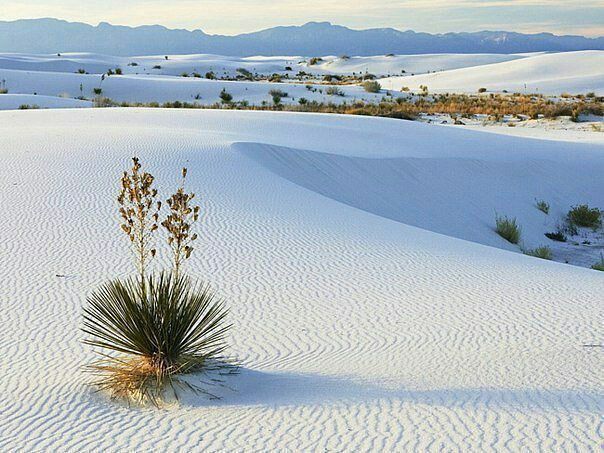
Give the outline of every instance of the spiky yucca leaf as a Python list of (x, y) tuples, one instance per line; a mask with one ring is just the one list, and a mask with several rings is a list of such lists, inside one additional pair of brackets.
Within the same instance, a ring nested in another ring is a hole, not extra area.
[(155, 401), (162, 395), (167, 384), (173, 387), (175, 375), (203, 369), (215, 368), (222, 358), (226, 345), (224, 339), (230, 325), (224, 322), (228, 311), (222, 301), (217, 300), (207, 285), (193, 283), (187, 276), (176, 277), (168, 272), (146, 278), (143, 286), (139, 280), (114, 280), (102, 286), (88, 298), (88, 305), (84, 309), (84, 322), (83, 331), (89, 336), (83, 342), (101, 350), (102, 360), (92, 365), (91, 369), (99, 379), (95, 383), (102, 389), (110, 390), (114, 396), (122, 396)]

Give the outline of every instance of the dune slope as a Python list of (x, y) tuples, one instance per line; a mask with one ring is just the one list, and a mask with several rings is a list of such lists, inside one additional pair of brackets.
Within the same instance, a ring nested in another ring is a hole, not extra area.
[[(394, 210), (387, 185), (398, 184), (405, 204), (405, 192), (423, 187), (416, 181), (437, 167), (482, 168), (487, 175), (502, 163), (501, 179), (509, 177), (504, 167), (546, 158), (552, 168), (575, 161), (568, 173), (602, 165), (603, 147), (523, 139), (374, 118), (256, 112), (102, 109), (96, 110), (0, 112), (0, 210), (3, 214), (0, 242), (0, 433), (1, 450), (271, 450), (275, 449), (312, 450), (597, 450), (603, 398), (601, 350), (581, 346), (600, 342), (604, 277), (595, 271), (536, 259), (410, 226), (404, 213), (397, 218), (380, 210)], [(93, 359), (78, 330), (85, 295), (106, 279), (133, 272), (126, 241), (117, 228), (115, 198), (119, 175), (134, 154), (157, 176), (163, 196), (176, 184), (180, 166), (190, 167), (190, 187), (199, 195), (204, 215), (197, 253), (187, 267), (190, 274), (209, 281), (231, 306), (233, 352), (243, 363), (242, 373), (230, 379), (218, 402), (186, 394), (180, 407), (163, 410), (127, 408), (91, 391), (80, 366)], [(527, 177), (548, 179), (536, 164), (528, 164)], [(339, 173), (360, 184), (334, 184)], [(383, 193), (385, 199), (371, 210), (364, 201), (377, 201)]]
[(384, 88), (396, 90), (406, 87), (417, 91), (421, 85), (427, 86), (431, 92), (475, 93), (481, 88), (485, 88), (489, 91), (502, 91), (559, 95), (565, 92), (571, 93), (604, 92), (604, 51), (578, 51), (547, 54), (537, 54), (525, 58), (497, 63), (408, 77), (399, 77), (387, 78), (380, 81)]

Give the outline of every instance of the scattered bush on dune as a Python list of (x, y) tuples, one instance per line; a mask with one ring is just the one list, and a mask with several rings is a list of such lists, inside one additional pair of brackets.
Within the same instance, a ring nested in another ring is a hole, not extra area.
[(524, 254), (535, 257), (548, 260), (552, 260), (553, 256), (551, 248), (547, 246), (541, 246), (534, 249), (524, 250)]
[[(149, 173), (143, 172), (138, 159), (134, 157), (132, 169), (123, 173), (118, 200), (122, 222), (120, 226), (130, 241), (135, 259), (138, 277), (110, 281), (92, 293), (83, 311), (83, 331), (87, 336), (84, 343), (93, 347), (101, 359), (87, 367), (94, 377), (93, 384), (115, 397), (143, 403), (149, 401), (157, 405), (171, 392), (177, 397), (178, 390), (185, 388), (212, 396), (208, 389), (180, 379), (184, 373), (216, 371), (220, 374), (236, 372), (236, 365), (222, 356), (226, 348), (225, 337), (230, 327), (226, 322), (228, 310), (207, 285), (195, 282), (182, 273), (182, 266), (193, 250), (192, 243), (198, 236), (190, 231), (199, 216), (199, 207), (190, 205), (195, 195), (186, 191), (184, 186), (187, 170), (183, 169), (181, 186), (167, 201), (170, 213), (163, 222), (158, 221), (162, 202), (157, 201), (157, 191), (154, 186), (155, 178)], [(160, 225), (166, 229), (174, 268), (157, 274), (149, 273), (150, 262), (155, 256), (154, 236)], [(221, 382), (217, 375), (212, 381)]]
[(549, 214), (550, 206), (545, 200), (539, 200), (535, 199), (535, 205), (537, 209), (547, 215)]
[(521, 230), (517, 223), (516, 218), (510, 218), (503, 216), (503, 217), (496, 215), (496, 232), (503, 238), (509, 242), (513, 244), (518, 244), (519, 240), (520, 240)]
[(586, 203), (581, 205), (573, 206), (569, 211), (567, 215), (568, 222), (579, 227), (586, 227), (596, 229), (602, 224), (600, 219), (602, 212), (597, 208), (590, 208)]
[(38, 105), (34, 104), (22, 104), (19, 106), (19, 110), (37, 109), (41, 109), (40, 108)]
[(373, 93), (379, 93), (381, 89), (381, 84), (380, 86), (379, 82), (373, 81), (367, 81), (362, 84), (362, 86), (366, 92)]
[(277, 97), (283, 98), (287, 98), (289, 94), (279, 89), (272, 89), (269, 91), (269, 95), (272, 97), (279, 96)]
[(227, 92), (225, 88), (223, 88), (219, 95), (220, 98), (223, 103), (227, 104), (232, 102), (233, 98), (233, 97), (231, 94)]
[(323, 61), (324, 60), (320, 57), (314, 57), (309, 60), (308, 65), (311, 66), (315, 65)]
[(561, 231), (558, 231), (554, 232), (549, 232), (544, 234), (546, 237), (554, 241), (561, 242), (566, 242), (567, 238), (565, 234)]
[(333, 95), (337, 96), (344, 97), (345, 95), (344, 91), (335, 86), (330, 86), (325, 91), (327, 95), (333, 96)]
[(604, 271), (604, 254), (600, 254), (600, 260), (590, 267), (594, 270), (603, 271)]

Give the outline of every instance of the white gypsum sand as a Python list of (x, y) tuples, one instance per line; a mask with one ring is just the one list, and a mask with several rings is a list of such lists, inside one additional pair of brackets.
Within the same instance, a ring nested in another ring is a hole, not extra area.
[[(600, 144), (580, 144), (513, 137), (387, 119), (286, 113), (125, 109), (0, 112), (0, 276), (0, 449), (5, 450), (320, 450), (373, 451), (438, 450), (598, 450), (603, 397), (601, 348), (583, 346), (601, 343), (603, 275), (595, 271), (529, 257), (497, 248), (510, 248), (493, 231), (492, 209), (519, 217), (530, 239), (539, 211), (529, 207), (534, 196), (548, 196), (558, 206), (582, 200), (603, 206), (604, 147)], [(181, 406), (169, 409), (129, 408), (92, 391), (80, 367), (94, 359), (79, 330), (85, 296), (106, 279), (134, 273), (126, 241), (118, 229), (115, 198), (120, 174), (134, 154), (157, 176), (164, 197), (175, 186), (181, 165), (189, 167), (188, 186), (198, 194), (203, 213), (197, 250), (187, 268), (191, 275), (209, 281), (231, 308), (231, 352), (243, 362), (242, 374), (230, 378), (219, 402), (185, 393)]]
[(380, 82), (384, 88), (397, 91), (405, 87), (413, 91), (419, 91), (421, 86), (427, 86), (430, 92), (475, 93), (482, 87), (491, 92), (501, 92), (505, 90), (509, 92), (533, 93), (556, 95), (566, 92), (575, 94), (580, 93), (595, 92), (601, 95), (604, 91), (604, 51), (595, 50), (531, 55), (525, 58), (490, 64), (406, 77), (402, 76), (381, 79)]

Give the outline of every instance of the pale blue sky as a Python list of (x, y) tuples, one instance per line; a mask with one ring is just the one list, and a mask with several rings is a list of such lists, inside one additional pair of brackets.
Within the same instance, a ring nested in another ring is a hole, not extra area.
[(126, 25), (161, 24), (171, 28), (201, 29), (209, 33), (232, 34), (253, 31), (277, 25), (298, 25), (310, 21), (327, 21), (355, 28), (390, 27), (435, 33), (451, 31), (504, 30), (526, 32), (548, 31), (558, 34), (583, 34), (589, 36), (604, 36), (604, 0), (381, 0), (144, 0), (0, 0), (0, 20), (12, 20), (20, 18), (52, 17), (95, 24), (101, 21)]

